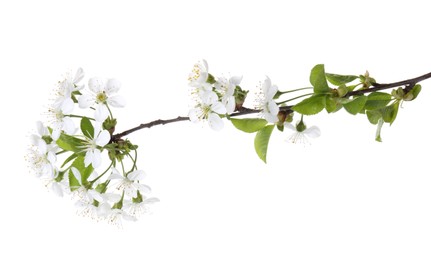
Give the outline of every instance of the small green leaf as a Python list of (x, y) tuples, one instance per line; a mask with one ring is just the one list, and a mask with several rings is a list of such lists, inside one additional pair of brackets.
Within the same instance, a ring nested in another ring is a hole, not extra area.
[(89, 118), (85, 117), (84, 116), (81, 120), (81, 124), (80, 125), (82, 133), (89, 138), (92, 139), (94, 138), (94, 128)]
[(73, 136), (67, 135), (63, 133), (62, 133), (59, 138), (56, 142), (58, 146), (64, 150), (76, 152), (80, 152), (82, 150), (83, 142), (82, 140), (77, 138)]
[(256, 118), (252, 118), (238, 119), (232, 118), (230, 119), (233, 125), (238, 129), (247, 133), (251, 133), (256, 132), (263, 128), (267, 125), (267, 121), (264, 119)]
[(367, 112), (366, 110), (367, 117), (370, 123), (376, 125), (374, 124), (378, 124), (379, 120), (382, 118), (382, 114), (380, 110), (368, 110)]
[(336, 86), (342, 86), (353, 81), (358, 78), (359, 78), (358, 76), (350, 75), (340, 75), (328, 73), (326, 73), (326, 77), (328, 81), (332, 84)]
[(394, 102), (393, 104), (382, 109), (382, 113), (384, 122), (392, 124), (395, 120), (398, 112), (400, 102)]
[(330, 89), (327, 83), (326, 77), (325, 74), (324, 65), (322, 64), (317, 64), (311, 71), (310, 78), (310, 82), (311, 84), (314, 88), (314, 93), (325, 93), (329, 92)]
[(368, 98), (364, 108), (367, 110), (374, 110), (378, 109), (383, 108), (390, 102), (392, 97), (390, 94), (382, 92), (375, 92), (368, 95)]
[(301, 114), (306, 115), (312, 115), (316, 114), (320, 112), (325, 108), (326, 104), (326, 95), (317, 95), (303, 100), (291, 108), (295, 111)]
[(268, 146), (270, 138), (271, 135), (274, 128), (274, 125), (267, 125), (267, 126), (258, 131), (255, 138), (254, 142), (255, 150), (257, 154), (262, 161), (266, 163), (266, 159)]
[(352, 99), (350, 102), (343, 104), (343, 106), (348, 113), (355, 115), (361, 111), (364, 107), (367, 101), (367, 96), (359, 96), (359, 97)]

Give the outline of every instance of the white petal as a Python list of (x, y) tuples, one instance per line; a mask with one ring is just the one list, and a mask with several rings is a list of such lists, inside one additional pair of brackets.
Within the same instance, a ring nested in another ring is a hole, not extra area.
[(109, 79), (106, 84), (104, 89), (106, 94), (109, 96), (114, 94), (118, 92), (121, 87), (121, 82), (116, 79)]
[(195, 109), (191, 109), (188, 114), (189, 118), (191, 122), (195, 123), (199, 121), (199, 116), (200, 116), (202, 112), (201, 109), (197, 108), (193, 108)]
[(92, 164), (93, 168), (96, 168), (100, 166), (101, 164), (102, 159), (101, 156), (101, 152), (97, 149), (96, 148), (93, 152), (93, 157)]
[(202, 59), (202, 63), (204, 71), (206, 71), (207, 72), (209, 68), (207, 61), (204, 59)]
[(62, 101), (64, 102), (62, 102), (60, 107), (62, 112), (64, 113), (62, 114), (68, 114), (72, 112), (74, 107), (74, 103), (72, 99), (71, 98), (67, 98)]
[(148, 194), (151, 193), (151, 189), (148, 185), (140, 184), (139, 183), (138, 188), (140, 192)]
[(71, 169), (73, 176), (77, 179), (79, 184), (82, 184), (81, 175), (81, 173), (74, 167), (71, 168)]
[(90, 198), (93, 199), (97, 200), (98, 202), (102, 202), (104, 200), (101, 194), (98, 192), (94, 190), (88, 190), (87, 192)]
[(98, 136), (95, 141), (98, 146), (105, 146), (109, 142), (111, 138), (110, 134), (107, 130), (102, 130)]
[(74, 134), (76, 129), (75, 130), (75, 125), (73, 121), (70, 117), (64, 117), (62, 121), (63, 125), (62, 126), (62, 130), (63, 130), (68, 134)]
[(79, 96), (78, 101), (79, 107), (84, 109), (90, 107), (95, 104), (95, 100), (96, 101), (94, 97), (89, 95), (84, 94), (84, 95)]
[(41, 121), (37, 121), (36, 124), (36, 128), (39, 135), (40, 136), (48, 135), (48, 131), (46, 127), (45, 127)]
[(222, 119), (218, 115), (214, 113), (210, 113), (208, 117), (208, 123), (211, 129), (216, 130), (214, 131), (219, 131), (224, 127), (224, 123)]
[(226, 107), (220, 102), (216, 102), (211, 105), (211, 110), (216, 113), (221, 114), (226, 114)]
[(62, 187), (58, 184), (58, 182), (53, 181), (51, 185), (51, 189), (57, 196), (62, 197), (63, 195), (63, 191)]
[(270, 78), (267, 75), (266, 78), (262, 84), (262, 88), (263, 92), (265, 95), (267, 94), (269, 90), (272, 85)]
[(52, 164), (54, 167), (56, 160), (56, 156), (54, 152), (48, 152), (47, 154), (47, 158), (51, 165)]
[(76, 84), (80, 82), (83, 78), (84, 76), (84, 72), (82, 68), (78, 68), (78, 69), (73, 80), (73, 83)]
[(276, 101), (271, 100), (273, 101), (269, 101), (267, 105), (269, 111), (267, 112), (271, 113), (271, 114), (276, 116), (278, 114), (279, 110), (279, 108), (275, 102)]
[(48, 150), (48, 146), (44, 140), (40, 139), (37, 140), (37, 145), (36, 145), (38, 149), (38, 152), (41, 154), (46, 154), (47, 150)]
[(240, 85), (240, 84), (242, 80), (243, 76), (234, 76), (230, 78), (229, 82), (233, 85), (235, 86)]
[(127, 177), (129, 180), (138, 181), (143, 180), (145, 177), (145, 172), (141, 170), (138, 170), (134, 171), (128, 174)]
[(317, 126), (313, 126), (309, 128), (308, 128), (302, 132), (305, 134), (309, 137), (312, 138), (316, 138), (320, 136), (321, 134), (320, 130)]
[(124, 107), (126, 104), (126, 100), (121, 96), (116, 95), (118, 96), (113, 96), (108, 98), (107, 101), (108, 104), (114, 107)]
[(95, 77), (94, 78), (90, 78), (89, 81), (88, 86), (91, 91), (96, 94), (102, 92), (105, 87), (106, 81), (104, 79)]
[(94, 114), (95, 119), (96, 121), (101, 123), (105, 121), (108, 117), (109, 115), (109, 111), (105, 104), (98, 104), (96, 107)]
[(227, 99), (225, 106), (226, 104), (226, 113), (229, 114), (233, 113), (235, 109), (236, 105), (235, 98), (236, 97), (232, 96), (228, 98)]
[(60, 136), (61, 132), (61, 130), (57, 127), (58, 128), (54, 128), (51, 136), (55, 142), (56, 141), (57, 141)]
[(297, 131), (295, 126), (290, 123), (284, 123), (284, 127), (288, 129), (293, 131)]
[(94, 155), (93, 151), (87, 151), (85, 156), (84, 161), (85, 167), (87, 167), (91, 164), (92, 164), (94, 156)]
[(157, 198), (153, 197), (149, 198), (148, 198), (143, 201), (144, 204), (149, 204), (159, 202), (161, 201)]
[(269, 87), (266, 93), (266, 100), (272, 100), (277, 92), (278, 91), (278, 87), (275, 85), (273, 85)]
[(125, 177), (119, 174), (120, 173), (115, 173), (113, 172), (108, 178), (108, 180), (118, 179), (123, 180), (124, 178)]
[(201, 89), (199, 92), (199, 96), (201, 99), (203, 103), (208, 104), (212, 104), (218, 101), (218, 97), (216, 93), (215, 93), (211, 90), (205, 90)]
[(263, 113), (265, 120), (266, 120), (270, 123), (274, 123), (278, 122), (278, 117), (270, 113)]

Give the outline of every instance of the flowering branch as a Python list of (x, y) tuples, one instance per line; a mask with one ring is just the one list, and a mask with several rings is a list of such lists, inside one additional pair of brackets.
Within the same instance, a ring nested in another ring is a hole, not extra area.
[[(376, 140), (381, 142), (381, 130), (384, 123), (392, 124), (396, 118), (401, 102), (415, 100), (422, 88), (417, 83), (431, 77), (431, 73), (411, 79), (387, 84), (380, 84), (366, 72), (364, 75), (342, 75), (326, 73), (323, 64), (318, 64), (311, 70), (310, 79), (311, 87), (300, 88), (280, 91), (268, 76), (260, 85), (252, 106), (244, 106), (249, 92), (240, 86), (243, 77), (234, 76), (229, 78), (215, 76), (209, 73), (207, 61), (203, 60), (194, 66), (188, 78), (193, 104), (187, 115), (164, 120), (160, 119), (149, 122), (119, 133), (114, 133), (117, 123), (112, 109), (125, 107), (125, 100), (117, 94), (121, 86), (120, 82), (115, 79), (90, 78), (86, 89), (80, 83), (84, 76), (83, 70), (79, 69), (74, 76), (69, 75), (59, 83), (54, 102), (49, 110), (49, 125), (37, 122), (37, 134), (32, 135), (32, 142), (27, 159), (38, 176), (45, 180), (47, 186), (58, 195), (69, 194), (78, 199), (76, 204), (79, 208), (79, 214), (121, 225), (122, 220), (135, 220), (147, 211), (148, 205), (157, 202), (158, 198), (150, 197), (151, 188), (143, 183), (145, 173), (138, 168), (138, 146), (124, 137), (136, 131), (154, 126), (186, 121), (207, 123), (210, 128), (217, 131), (222, 129), (226, 120), (239, 130), (248, 133), (255, 133), (254, 148), (259, 158), (266, 163), (267, 154), (270, 138), (275, 128), (281, 132), (286, 129), (294, 132), (286, 140), (293, 143), (308, 143), (307, 137), (314, 138), (320, 136), (320, 129), (316, 126), (308, 127), (305, 123), (306, 116), (315, 115), (323, 111), (334, 113), (342, 109), (353, 115), (360, 114), (366, 115), (371, 124), (377, 125)], [(72, 111), (77, 104), (83, 114), (76, 114)], [(294, 115), (301, 117), (296, 123), (292, 124)], [(388, 89), (392, 89), (391, 93), (382, 92)]]

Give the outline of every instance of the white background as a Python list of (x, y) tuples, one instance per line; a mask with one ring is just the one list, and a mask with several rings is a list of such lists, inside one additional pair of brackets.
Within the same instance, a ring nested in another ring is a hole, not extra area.
[(200, 1), (3, 1), (0, 5), (1, 126), (1, 212), (0, 217), (1, 259), (331, 259), (431, 259), (431, 198), (429, 114), (430, 81), (423, 82), (423, 91), (416, 101), (404, 104), (395, 123), (383, 128), (383, 143), (374, 142), (375, 127), (363, 116), (350, 116), (345, 111), (332, 115), (324, 113), (306, 119), (309, 125), (318, 124), (323, 135), (305, 148), (284, 142), (289, 133), (276, 132), (271, 139), (267, 166), (253, 152), (253, 136), (236, 131), (230, 125), (218, 133), (186, 122), (143, 130), (128, 137), (140, 146), (140, 167), (148, 173), (146, 181), (161, 202), (137, 223), (125, 223), (123, 230), (77, 216), (71, 199), (57, 197), (29, 172), (23, 157), (36, 120), (43, 120), (50, 93), (62, 74), (70, 69), (84, 68), (87, 80), (91, 76), (114, 77), (124, 83), (121, 93), (128, 101), (127, 108), (114, 110), (121, 130), (156, 119), (186, 115), (189, 103), (187, 77), (194, 62), (202, 58), (207, 59), (214, 75), (244, 75), (242, 87), (252, 89), (267, 75), (282, 89), (309, 86), (308, 75), (314, 64), (325, 63), (327, 71), (342, 74), (360, 74), (368, 70), (380, 83), (392, 82), (425, 74), (431, 70), (431, 40), (429, 36), (430, 13), (425, 1), (291, 1)]

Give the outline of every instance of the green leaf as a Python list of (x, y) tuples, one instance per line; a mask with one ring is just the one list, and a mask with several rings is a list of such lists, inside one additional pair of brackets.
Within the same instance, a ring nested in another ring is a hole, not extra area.
[(325, 107), (327, 112), (330, 113), (335, 112), (337, 109), (337, 104), (336, 100), (328, 95), (326, 98), (326, 102)]
[(342, 86), (348, 83), (353, 81), (358, 78), (359, 78), (358, 76), (350, 75), (340, 75), (328, 73), (326, 73), (326, 77), (328, 81), (332, 84), (336, 86)]
[(390, 94), (382, 92), (375, 92), (368, 95), (368, 98), (364, 108), (367, 110), (374, 110), (378, 109), (383, 108), (390, 102), (392, 97)]
[(254, 142), (255, 150), (257, 154), (262, 161), (266, 163), (266, 159), (268, 146), (270, 138), (271, 135), (274, 128), (274, 125), (267, 125), (267, 126), (258, 131), (255, 138)]
[(355, 115), (361, 111), (364, 107), (367, 101), (367, 96), (359, 96), (359, 97), (352, 99), (350, 102), (343, 104), (343, 106), (348, 113)]
[(60, 168), (62, 168), (69, 162), (76, 158), (78, 155), (77, 153), (74, 153), (66, 159), (63, 163)]
[(394, 102), (393, 104), (382, 109), (382, 113), (384, 122), (392, 124), (395, 120), (398, 112), (400, 102)]
[[(85, 167), (84, 160), (84, 156), (78, 156), (73, 162), (71, 166), (75, 168), (80, 172), (81, 176), (81, 180), (84, 185), (88, 182), (88, 178), (94, 170), (91, 164), (87, 167)], [(81, 185), (78, 181), (74, 176), (71, 170), (69, 170), (69, 183), (71, 191), (78, 189)]]
[(82, 151), (83, 142), (84, 141), (73, 136), (67, 135), (63, 133), (62, 133), (59, 138), (56, 142), (58, 146), (64, 150), (76, 152), (78, 152)]
[(247, 133), (251, 133), (256, 132), (263, 128), (267, 125), (267, 121), (264, 119), (256, 118), (252, 118), (238, 119), (232, 118), (230, 119), (233, 125), (238, 129)]
[(326, 104), (326, 95), (317, 95), (303, 100), (297, 104), (292, 107), (293, 110), (301, 114), (306, 115), (313, 115), (318, 113), (324, 109)]
[(382, 114), (380, 110), (368, 110), (367, 112), (366, 110), (367, 117), (370, 123), (375, 125), (376, 124), (377, 124), (382, 117)]
[(89, 118), (85, 117), (84, 116), (81, 120), (81, 124), (80, 125), (82, 133), (87, 137), (91, 139), (95, 138), (94, 137), (94, 128)]
[(325, 74), (324, 65), (322, 64), (317, 64), (311, 71), (310, 78), (310, 82), (314, 88), (314, 93), (325, 93), (329, 92), (330, 89), (327, 83), (327, 82)]

